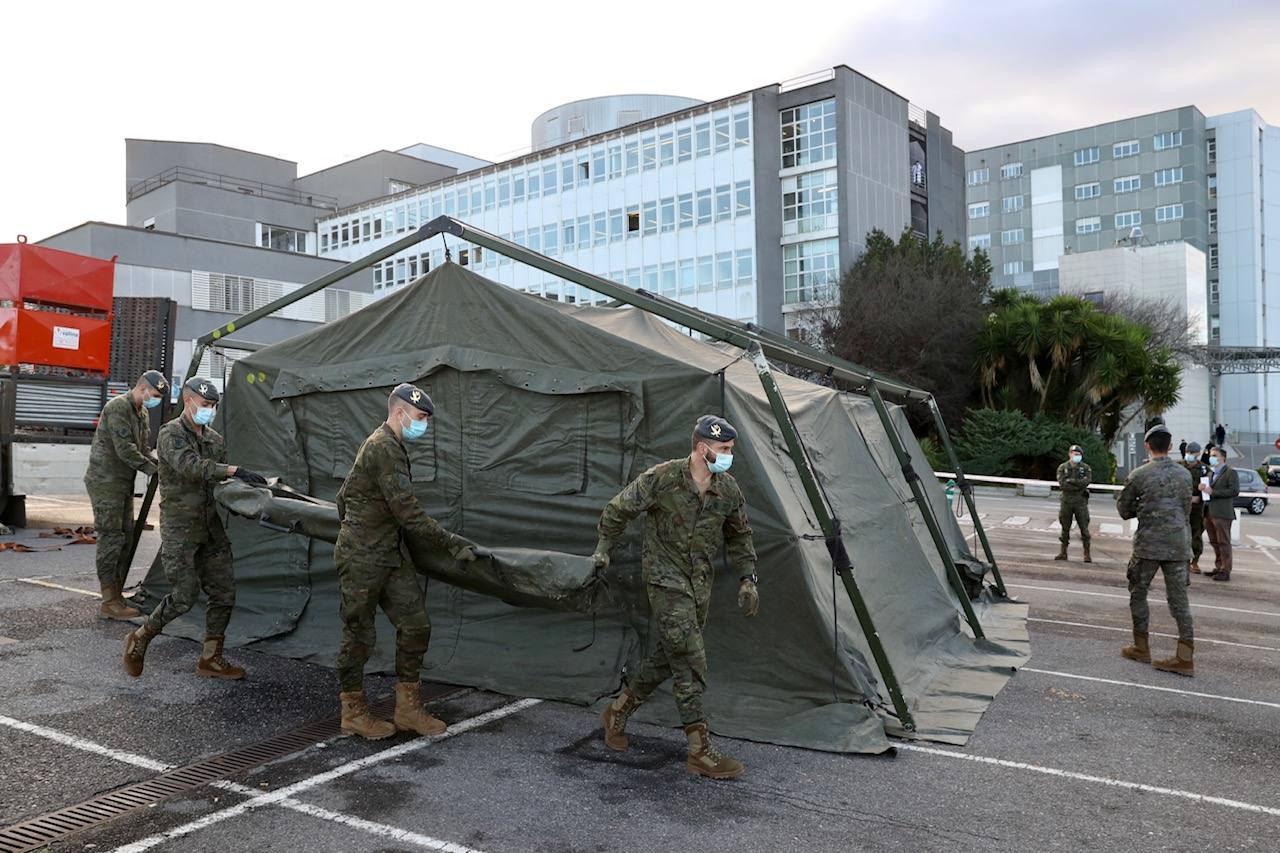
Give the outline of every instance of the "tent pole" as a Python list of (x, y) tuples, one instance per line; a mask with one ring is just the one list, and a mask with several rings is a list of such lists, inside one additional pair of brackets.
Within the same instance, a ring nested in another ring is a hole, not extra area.
[(833, 559), (833, 569), (840, 577), (894, 706), (897, 718), (906, 731), (914, 731), (915, 725), (891, 664), (882, 645), (871, 616), (852, 573), (852, 566), (841, 539), (839, 522), (832, 515), (812, 469), (791, 416), (759, 344), (753, 342), (747, 349), (769, 401), (773, 414), (786, 442), (789, 455), (799, 475), (809, 502), (815, 513)]
[(985, 635), (971, 605), (957, 566), (943, 537), (941, 531), (910, 458), (890, 417), (887, 407), (877, 386), (869, 383), (867, 390), (892, 446), (897, 459), (937, 551), (944, 563), (951, 584), (958, 597), (965, 616), (976, 638), (983, 639)]
[(931, 394), (928, 403), (935, 425), (955, 475), (957, 485), (966, 503), (976, 531), (992, 570), (997, 592), (1002, 598), (1008, 596), (996, 559), (978, 514), (972, 486), (967, 480), (957, 455), (950, 440), (949, 433), (935, 398)]

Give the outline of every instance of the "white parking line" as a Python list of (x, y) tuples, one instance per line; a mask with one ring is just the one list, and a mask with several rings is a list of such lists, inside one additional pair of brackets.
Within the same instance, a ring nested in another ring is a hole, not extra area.
[[(1028, 617), (1027, 621), (1075, 627), (1088, 628), (1131, 634), (1131, 628), (1093, 624), (1034, 617)], [(1267, 646), (1212, 639), (1197, 636), (1194, 641), (1198, 644), (1204, 643), (1260, 650), (1280, 652), (1280, 647)], [(1178, 635), (1151, 631), (1150, 636), (1176, 639)]]
[(1100, 532), (1104, 534), (1108, 534), (1119, 535), (1124, 533), (1124, 526), (1121, 524), (1109, 523), (1102, 523), (1100, 526)]
[(1258, 545), (1264, 548), (1276, 548), (1280, 547), (1280, 541), (1268, 536), (1250, 535), (1249, 538), (1253, 540)]
[(100, 592), (96, 592), (68, 586), (36, 578), (16, 578), (16, 582), (71, 592), (96, 598), (100, 597)]
[[(1006, 583), (1006, 587), (1018, 588), (1062, 593), (1095, 597), (1107, 597), (1128, 600), (1128, 594), (1106, 593), (1014, 583)], [(1252, 610), (1213, 605), (1203, 604), (1192, 602), (1190, 606), (1196, 608), (1207, 609), (1244, 614), (1280, 617), (1280, 612)]]
[(0, 714), (0, 724), (16, 730), (21, 731), (83, 751), (96, 754), (128, 764), (157, 772), (164, 772), (173, 768), (173, 766), (146, 757), (115, 749), (53, 729), (19, 720)]
[(422, 749), (430, 745), (518, 712), (539, 703), (540, 699), (522, 699), (453, 725), (441, 736), (418, 738), (348, 763), (276, 790), (261, 794), (245, 802), (207, 815), (164, 832), (116, 848), (112, 853), (141, 853), (168, 841), (185, 836), (230, 818), (237, 817), (262, 806), (275, 805), (302, 792), (350, 774)]
[(1280, 817), (1280, 809), (1226, 798), (1205, 795), (1183, 790), (1167, 788), (1020, 762), (969, 754), (910, 743), (897, 743), (896, 747), (901, 750), (1024, 771), (1065, 779), (1160, 795)]
[(1022, 671), (1059, 677), (1113, 685), (1131, 687), (1194, 697), (1212, 699), (1244, 704), (1248, 704), (1280, 709), (1280, 703), (1211, 694), (1127, 681), (1103, 678), (1028, 667), (1023, 667)]
[(1001, 524), (1008, 526), (1023, 526), (1029, 523), (1030, 518), (1026, 516), (1009, 516)]

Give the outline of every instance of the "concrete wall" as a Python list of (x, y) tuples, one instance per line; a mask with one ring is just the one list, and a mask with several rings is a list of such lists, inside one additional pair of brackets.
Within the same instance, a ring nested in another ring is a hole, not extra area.
[(927, 113), (926, 153), (929, 239), (940, 230), (946, 242), (958, 242), (963, 246), (967, 238), (967, 225), (965, 217), (965, 152), (953, 144), (953, 132), (941, 125), (938, 115)]
[(440, 180), (457, 174), (457, 168), (424, 160), (418, 157), (391, 151), (378, 151), (351, 161), (298, 178), (295, 185), (299, 190), (337, 197), (339, 207), (351, 206), (389, 194), (391, 180), (418, 186)]
[(297, 176), (297, 164), (292, 161), (215, 144), (156, 140), (126, 139), (126, 191), (136, 183), (178, 166), (260, 182), (284, 186), (290, 185)]

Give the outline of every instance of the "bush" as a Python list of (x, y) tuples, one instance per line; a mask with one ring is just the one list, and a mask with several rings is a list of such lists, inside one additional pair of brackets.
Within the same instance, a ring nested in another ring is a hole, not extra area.
[(1018, 477), (1030, 479), (1055, 480), (1058, 466), (1067, 459), (1070, 446), (1076, 443), (1083, 448), (1085, 462), (1092, 467), (1095, 483), (1112, 483), (1115, 477), (1116, 462), (1101, 438), (1089, 431), (1039, 414), (1031, 418), (1018, 411), (987, 409), (969, 411), (955, 444), (958, 456), (967, 474)]
[(935, 437), (930, 435), (919, 439), (919, 443), (927, 459), (931, 470), (936, 472), (949, 470), (951, 465), (939, 442)]

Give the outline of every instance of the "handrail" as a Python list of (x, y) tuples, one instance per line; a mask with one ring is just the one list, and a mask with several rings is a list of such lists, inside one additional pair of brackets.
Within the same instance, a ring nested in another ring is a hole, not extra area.
[(339, 198), (330, 195), (304, 191), (294, 188), (182, 166), (175, 166), (130, 185), (127, 191), (127, 201), (131, 202), (144, 195), (176, 181), (248, 194), (270, 199), (305, 205), (336, 212)]

